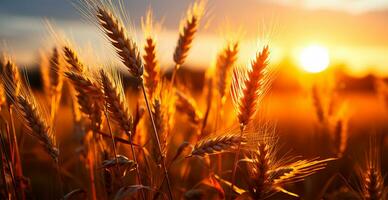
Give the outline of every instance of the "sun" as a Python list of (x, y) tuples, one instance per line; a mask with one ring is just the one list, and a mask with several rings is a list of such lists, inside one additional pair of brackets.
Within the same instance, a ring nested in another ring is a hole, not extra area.
[(302, 68), (304, 70), (311, 73), (318, 73), (326, 69), (329, 65), (330, 60), (329, 57), (329, 53), (327, 49), (325, 47), (317, 45), (312, 45), (302, 49), (302, 50), (299, 55), (299, 61)]

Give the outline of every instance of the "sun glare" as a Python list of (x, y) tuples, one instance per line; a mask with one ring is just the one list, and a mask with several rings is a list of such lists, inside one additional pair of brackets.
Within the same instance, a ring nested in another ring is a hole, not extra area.
[(309, 46), (303, 49), (302, 50), (299, 55), (299, 61), (302, 68), (304, 70), (311, 73), (318, 73), (324, 70), (328, 67), (329, 63), (329, 54), (327, 48), (321, 46), (315, 45), (311, 46)]

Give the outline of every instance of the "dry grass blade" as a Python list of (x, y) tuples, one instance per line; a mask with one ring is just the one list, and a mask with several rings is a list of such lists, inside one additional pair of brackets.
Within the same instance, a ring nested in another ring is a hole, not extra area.
[(77, 72), (81, 73), (83, 72), (85, 67), (84, 66), (81, 61), (80, 61), (76, 52), (68, 46), (64, 46), (63, 49), (64, 54), (66, 62), (69, 64), (71, 69)]
[(109, 39), (111, 43), (115, 48), (118, 55), (123, 63), (128, 69), (133, 76), (140, 78), (143, 74), (143, 66), (141, 58), (136, 45), (132, 40), (128, 38), (126, 31), (121, 21), (120, 21), (110, 12), (104, 8), (98, 7), (97, 10), (97, 15), (100, 24), (103, 28), (106, 35)]
[(39, 109), (34, 100), (31, 100), (28, 96), (24, 95), (20, 95), (16, 97), (17, 106), (18, 104), (18, 109), (22, 115), (24, 119), (23, 121), (26, 125), (31, 131), (32, 135), (38, 139), (42, 144), (47, 152), (52, 158), (53, 160), (58, 161), (59, 151), (56, 145), (55, 137), (53, 131), (49, 126), (47, 121)]
[(237, 148), (238, 145), (245, 142), (246, 141), (244, 137), (243, 137), (239, 134), (227, 134), (225, 135), (215, 136), (203, 139), (197, 142), (189, 156), (204, 156), (208, 154), (222, 153), (223, 152)]

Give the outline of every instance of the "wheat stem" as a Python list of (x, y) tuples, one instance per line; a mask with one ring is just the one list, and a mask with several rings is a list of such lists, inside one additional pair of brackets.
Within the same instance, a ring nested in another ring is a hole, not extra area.
[(16, 189), (17, 187), (13, 171), (13, 169), (10, 163), (10, 159), (7, 154), (6, 149), (5, 143), (2, 136), (0, 137), (2, 148), (2, 152), (4, 153), (5, 161), (6, 159), (8, 170), (9, 168), (12, 184), (13, 184), (14, 196), (17, 197), (16, 194), (17, 196), (17, 191)]
[[(234, 160), (233, 168), (232, 172), (231, 187), (231, 200), (232, 198), (233, 190), (234, 186), (235, 178), (238, 165), (237, 165), (241, 148), (241, 142), (239, 142), (236, 153)], [(244, 132), (245, 126), (241, 124), (240, 127), (240, 134), (242, 138)]]
[(24, 178), (23, 174), (21, 161), (19, 151), (16, 135), (15, 125), (13, 117), (12, 107), (14, 106), (10, 105), (9, 108), (10, 119), (12, 128), (12, 132), (13, 132), (12, 136), (13, 142), (12, 140), (13, 144), (12, 146), (10, 142), (10, 144), (14, 150), (12, 150), (12, 157), (16, 156), (15, 157), (15, 161), (13, 157), (12, 159), (14, 164), (16, 169), (16, 177), (21, 180), (19, 184), (17, 185), (19, 190), (20, 190), (21, 197), (23, 200), (26, 199), (24, 189), (25, 185), (24, 187), (23, 177)]
[(107, 120), (107, 124), (109, 132), (109, 134), (111, 138), (112, 142), (112, 146), (114, 154), (116, 161), (117, 167), (118, 169), (118, 159), (117, 154), (118, 156), (115, 142), (115, 138), (112, 132), (111, 126), (109, 120), (108, 121), (109, 117), (106, 107), (107, 109), (107, 105), (106, 105), (104, 110), (105, 116)]
[(165, 176), (167, 183), (169, 194), (169, 198), (172, 200), (173, 198), (172, 190), (170, 181), (168, 173), (165, 162), (165, 158), (163, 155), (159, 138), (155, 123), (150, 107), (148, 99), (146, 93), (145, 87), (143, 81), (141, 81), (141, 86), (143, 94), (147, 108), (151, 121), (154, 133), (155, 140), (157, 141), (159, 152), (161, 157), (161, 161), (162, 167), (164, 171)]

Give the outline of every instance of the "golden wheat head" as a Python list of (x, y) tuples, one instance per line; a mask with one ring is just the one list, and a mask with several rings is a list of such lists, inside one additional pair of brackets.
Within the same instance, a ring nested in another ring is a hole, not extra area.
[(143, 74), (143, 65), (141, 57), (136, 45), (135, 42), (128, 37), (125, 29), (121, 21), (117, 18), (108, 10), (99, 6), (97, 9), (97, 16), (99, 20), (99, 23), (103, 29), (107, 37), (116, 50), (116, 52), (124, 65), (126, 66), (131, 74), (139, 79)]
[(255, 59), (251, 64), (251, 69), (247, 71), (239, 70), (237, 67), (233, 72), (233, 81), (231, 93), (233, 101), (235, 105), (240, 125), (245, 126), (247, 125), (257, 111), (257, 105), (265, 93), (267, 88), (265, 83), (269, 80), (264, 80), (265, 70), (268, 65), (269, 53), (269, 49), (266, 45), (257, 55)]
[(187, 13), (186, 19), (184, 20), (184, 24), (181, 29), (179, 34), (179, 38), (174, 52), (173, 59), (177, 66), (178, 65), (182, 65), (184, 62), (186, 58), (191, 47), (191, 44), (197, 31), (199, 24), (200, 20), (204, 13), (205, 1), (196, 1), (192, 7), (190, 7)]

